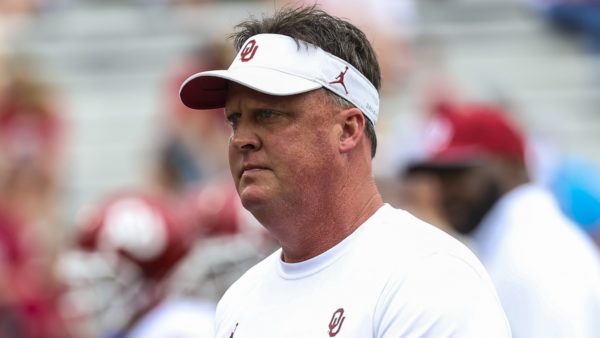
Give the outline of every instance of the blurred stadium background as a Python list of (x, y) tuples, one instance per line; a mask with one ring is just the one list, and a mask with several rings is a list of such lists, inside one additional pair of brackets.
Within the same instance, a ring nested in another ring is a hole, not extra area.
[[(30, 60), (26, 64), (33, 76), (52, 85), (51, 95), (64, 126), (64, 138), (57, 177), (57, 192), (54, 196), (58, 227), (48, 231), (68, 234), (77, 223), (78, 215), (85, 206), (93, 205), (109, 193), (125, 188), (141, 189), (155, 179), (157, 165), (174, 112), (173, 104), (182, 69), (192, 56), (207, 56), (206, 51), (220, 46), (235, 24), (251, 15), (260, 16), (284, 5), (284, 1), (213, 0), (0, 0), (0, 88), (9, 81), (11, 69), (18, 60)], [(540, 176), (567, 155), (581, 158), (595, 166), (600, 166), (600, 32), (583, 32), (577, 27), (562, 29), (551, 23), (548, 7), (561, 1), (529, 0), (425, 0), (336, 1), (324, 1), (334, 14), (349, 18), (367, 31), (379, 50), (384, 72), (384, 85), (378, 130), (380, 143), (374, 171), (388, 201), (395, 201), (393, 182), (400, 167), (415, 152), (415, 132), (420, 121), (426, 114), (424, 104), (432, 94), (448, 91), (472, 100), (491, 101), (503, 106), (546, 149)]]

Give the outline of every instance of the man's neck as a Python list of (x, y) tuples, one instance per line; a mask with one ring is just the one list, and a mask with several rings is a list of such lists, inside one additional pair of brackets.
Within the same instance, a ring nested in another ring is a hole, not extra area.
[(342, 241), (351, 234), (380, 208), (383, 204), (381, 196), (377, 190), (374, 183), (365, 185), (358, 194), (342, 197), (346, 194), (341, 194), (338, 199), (329, 199), (330, 205), (322, 204), (306, 209), (299, 208), (287, 218), (285, 224), (280, 224), (282, 231), (276, 235), (283, 249), (283, 259), (287, 262), (297, 262), (306, 260), (323, 253)]

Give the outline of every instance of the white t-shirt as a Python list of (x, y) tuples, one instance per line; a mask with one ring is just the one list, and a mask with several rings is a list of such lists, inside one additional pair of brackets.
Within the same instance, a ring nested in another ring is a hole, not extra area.
[(510, 329), (491, 282), (482, 265), (468, 249), (445, 233), (403, 211), (386, 205), (381, 208), (352, 234), (333, 248), (314, 258), (294, 264), (282, 262), (280, 249), (252, 268), (229, 289), (218, 304), (216, 319), (216, 338), (308, 338), (329, 337), (344, 338), (457, 337), (510, 337)]
[(597, 250), (591, 240), (563, 215), (552, 195), (542, 188), (529, 184), (517, 188), (504, 196), (483, 221), (471, 238), (471, 244), (491, 275), (508, 318), (515, 338), (600, 338), (600, 261)]

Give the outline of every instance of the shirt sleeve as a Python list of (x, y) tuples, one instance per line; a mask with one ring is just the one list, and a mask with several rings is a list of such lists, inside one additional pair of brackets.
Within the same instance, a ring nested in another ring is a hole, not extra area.
[(482, 267), (476, 267), (459, 257), (443, 254), (435, 254), (422, 260), (411, 269), (409, 273), (402, 276), (392, 276), (381, 294), (374, 313), (374, 337), (381, 338), (417, 337), (428, 338), (442, 338), (446, 337), (461, 338), (483, 337), (494, 338), (511, 338), (509, 325), (491, 282)]

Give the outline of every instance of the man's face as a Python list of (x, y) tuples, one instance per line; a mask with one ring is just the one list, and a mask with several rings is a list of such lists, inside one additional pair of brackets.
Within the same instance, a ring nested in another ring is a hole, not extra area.
[(493, 175), (483, 166), (473, 166), (475, 167), (457, 169), (459, 168), (440, 170), (437, 174), (439, 175), (442, 186), (442, 203), (444, 211), (450, 225), (458, 232), (462, 234), (470, 234), (479, 224), (501, 196), (500, 190), (497, 182)]
[(301, 207), (309, 201), (318, 197), (318, 189), (328, 183), (331, 174), (330, 166), (335, 154), (334, 111), (325, 91), (319, 90), (297, 95), (281, 97), (263, 94), (231, 82), (226, 103), (225, 114), (232, 127), (232, 132), (229, 144), (229, 160), (231, 172), (243, 205), (260, 219), (261, 212), (285, 206)]

